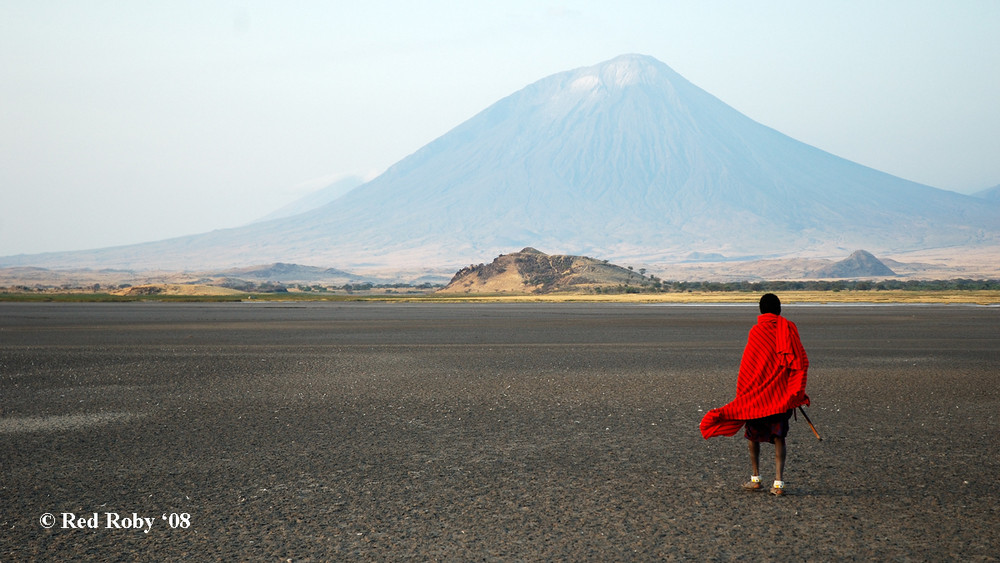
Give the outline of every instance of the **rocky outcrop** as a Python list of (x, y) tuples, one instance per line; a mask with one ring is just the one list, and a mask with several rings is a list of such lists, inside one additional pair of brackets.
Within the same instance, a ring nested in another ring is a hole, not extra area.
[(605, 286), (620, 286), (649, 284), (651, 280), (643, 274), (593, 258), (568, 255), (549, 255), (529, 247), (515, 253), (501, 255), (488, 264), (471, 265), (458, 271), (441, 293), (547, 293)]

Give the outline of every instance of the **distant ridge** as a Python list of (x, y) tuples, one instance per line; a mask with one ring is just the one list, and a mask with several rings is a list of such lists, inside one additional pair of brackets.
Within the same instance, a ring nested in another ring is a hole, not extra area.
[(839, 256), (861, 247), (882, 255), (932, 249), (1000, 248), (1000, 203), (925, 186), (856, 164), (790, 138), (743, 115), (652, 57), (632, 54), (546, 77), (504, 98), (389, 168), (384, 174), (312, 211), (236, 228), (151, 243), (85, 251), (0, 258), (0, 266), (20, 266), (203, 270), (277, 262), (334, 267), (358, 273), (425, 270), (447, 271), (514, 248), (534, 246), (569, 255), (594, 256), (620, 263), (669, 264), (699, 256), (728, 261), (778, 258)]
[(991, 188), (988, 188), (972, 194), (975, 197), (987, 200), (989, 201), (1000, 202), (1000, 184)]
[(295, 264), (275, 263), (273, 264), (230, 269), (214, 273), (213, 275), (238, 278), (247, 280), (292, 283), (311, 283), (315, 282), (334, 283), (350, 283), (363, 280), (367, 278), (334, 268), (322, 268)]
[(551, 293), (561, 291), (578, 291), (605, 286), (630, 285), (642, 285), (651, 281), (647, 277), (631, 270), (589, 257), (562, 255), (549, 255), (529, 247), (517, 252), (498, 256), (491, 264), (473, 265), (459, 270), (441, 293)]
[(864, 278), (873, 277), (896, 276), (895, 272), (873, 255), (865, 250), (857, 250), (847, 258), (830, 265), (813, 271), (809, 277), (816, 278)]

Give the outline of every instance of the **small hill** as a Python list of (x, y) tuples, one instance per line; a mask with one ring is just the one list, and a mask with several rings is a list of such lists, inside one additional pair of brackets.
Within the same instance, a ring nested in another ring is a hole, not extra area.
[(818, 278), (861, 278), (891, 276), (896, 276), (895, 272), (869, 252), (862, 250), (857, 250), (847, 258), (811, 272), (809, 277)]
[(518, 252), (499, 256), (492, 263), (469, 266), (458, 271), (446, 287), (439, 293), (549, 293), (563, 291), (579, 291), (583, 289), (601, 286), (638, 285), (649, 283), (649, 278), (626, 268), (610, 264), (605, 261), (587, 257), (567, 255), (549, 255), (529, 247)]

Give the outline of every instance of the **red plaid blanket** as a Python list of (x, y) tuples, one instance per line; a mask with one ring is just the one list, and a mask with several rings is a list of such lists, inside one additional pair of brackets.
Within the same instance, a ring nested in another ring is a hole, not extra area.
[(808, 359), (799, 337), (796, 325), (781, 316), (768, 313), (758, 316), (758, 322), (750, 331), (739, 372), (735, 399), (725, 406), (710, 410), (701, 421), (700, 429), (704, 438), (735, 435), (747, 420), (764, 417), (793, 409), (801, 405), (810, 405), (809, 397), (805, 393), (808, 365)]

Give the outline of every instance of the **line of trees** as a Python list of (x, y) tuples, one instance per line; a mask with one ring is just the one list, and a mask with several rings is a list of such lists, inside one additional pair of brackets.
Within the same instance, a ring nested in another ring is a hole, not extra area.
[(445, 286), (438, 284), (434, 284), (427, 282), (416, 285), (405, 283), (388, 283), (374, 284), (370, 282), (362, 282), (360, 283), (346, 284), (342, 286), (322, 286), (317, 284), (311, 285), (297, 285), (296, 287), (299, 291), (308, 292), (316, 292), (335, 291), (340, 290), (348, 292), (365, 292), (375, 290), (389, 290), (393, 291), (404, 290), (413, 290), (426, 291), (440, 288)]
[(772, 292), (798, 290), (821, 291), (880, 291), (893, 290), (916, 291), (935, 291), (1000, 290), (1000, 280), (993, 279), (983, 280), (963, 279), (941, 280), (888, 280), (876, 281), (854, 280), (818, 281), (742, 281), (724, 282), (702, 281), (663, 281), (651, 275), (651, 281), (638, 285), (624, 285), (600, 287), (594, 290), (598, 293), (684, 292), (694, 291), (717, 292)]

